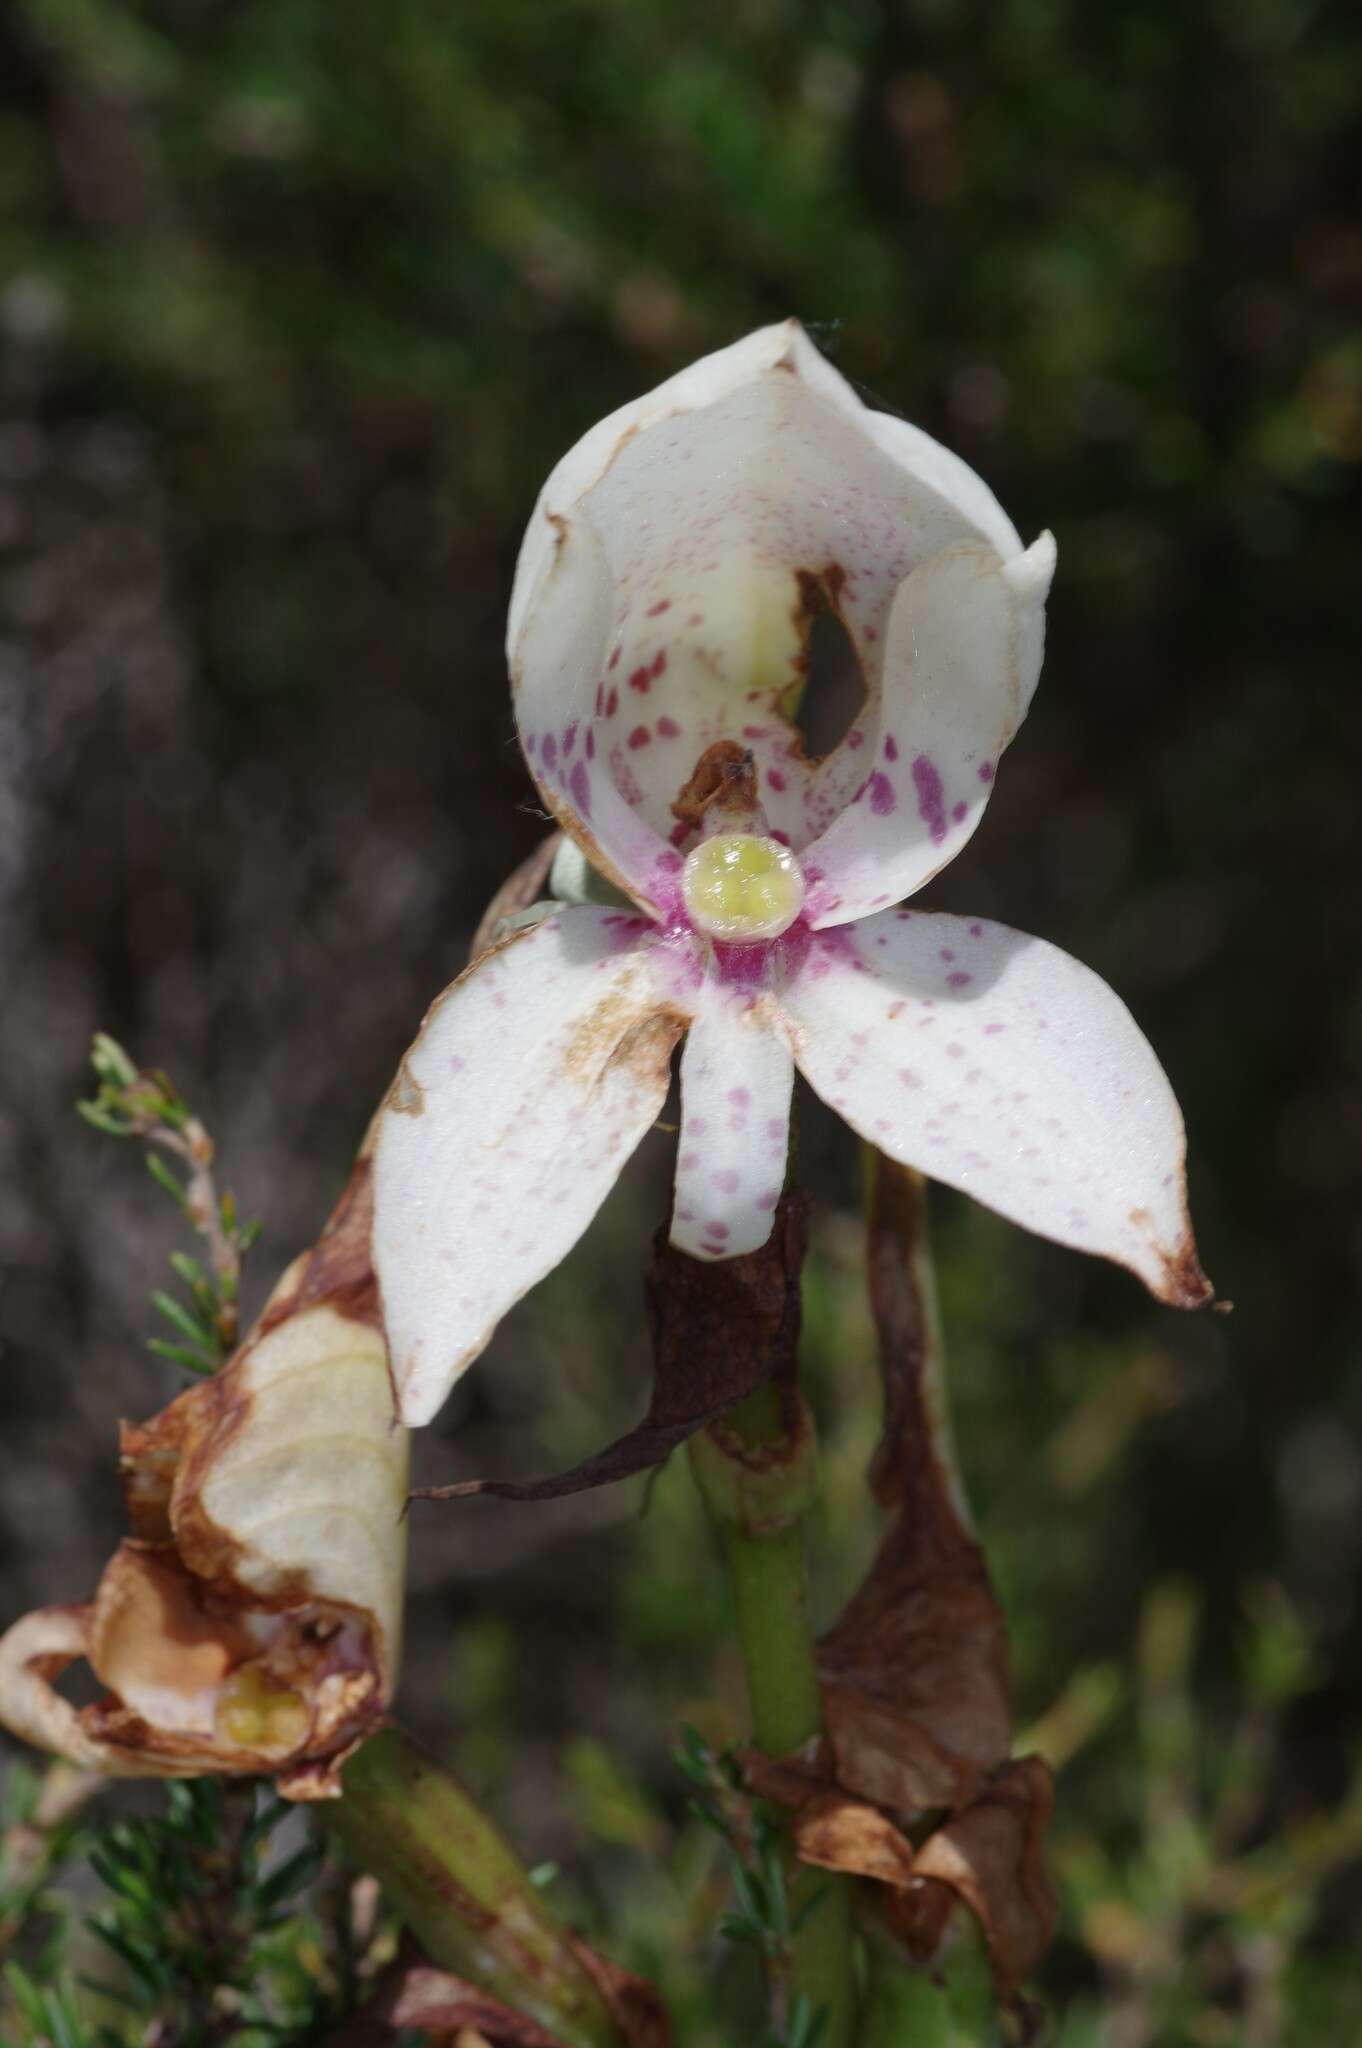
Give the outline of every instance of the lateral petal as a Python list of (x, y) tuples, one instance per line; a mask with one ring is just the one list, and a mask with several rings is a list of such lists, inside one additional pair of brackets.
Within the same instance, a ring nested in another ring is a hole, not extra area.
[(790, 1047), (765, 995), (753, 1000), (707, 984), (684, 1046), (680, 1072), (682, 1101), (671, 1244), (696, 1258), (718, 1259), (755, 1251), (769, 1239), (785, 1176), (793, 1069)]
[(817, 934), (803, 969), (779, 997), (792, 1031), (796, 1061), (817, 1092), (882, 1152), (968, 1193), (1034, 1232), (1129, 1267), (1161, 1301), (1191, 1308), (1211, 1298), (1198, 1262), (1186, 1204), (1183, 1123), (1171, 1086), (1125, 1006), (1099, 976), (1043, 941), (984, 920), (899, 910), (864, 919), (854, 927)]
[(1055, 562), (1054, 540), (1046, 533), (1025, 553), (1006, 563), (984, 542), (967, 541), (948, 546), (915, 568), (898, 590), (889, 618), (882, 688), (861, 781), (851, 800), (803, 857), (810, 882), (809, 919), (817, 928), (851, 921), (912, 894), (960, 852), (981, 820), (999, 759), (1026, 714), (1039, 675), (1044, 644), (1044, 606)]
[(401, 1419), (411, 1426), (429, 1421), (464, 1368), (479, 1355), (504, 1313), (566, 1254), (585, 1229), (666, 1098), (671, 1051), (686, 1019), (660, 991), (640, 944), (647, 922), (618, 911), (581, 907), (562, 911), (489, 951), (436, 1000), (380, 1111), (374, 1153), (374, 1253)]

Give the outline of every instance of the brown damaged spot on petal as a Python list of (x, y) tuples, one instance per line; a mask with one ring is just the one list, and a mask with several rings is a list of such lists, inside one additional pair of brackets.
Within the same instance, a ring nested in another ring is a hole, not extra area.
[(383, 1326), (371, 1250), (373, 1210), (372, 1168), (367, 1144), (316, 1245), (289, 1267), (269, 1299), (252, 1337), (256, 1341), (291, 1316), (323, 1303), (345, 1317), (381, 1333)]
[(396, 1114), (418, 1117), (424, 1114), (426, 1106), (425, 1090), (412, 1074), (408, 1063), (404, 1060), (386, 1098), (386, 1107)]
[[(89, 1661), (101, 1681), (133, 1708), (141, 1696), (171, 1702), (163, 1711), (184, 1715), (190, 1726), (196, 1700), (215, 1694), (233, 1665), (248, 1660), (252, 1642), (241, 1620), (228, 1609), (214, 1618), (199, 1597), (192, 1577), (172, 1550), (156, 1551), (129, 1540), (122, 1545), (106, 1569), (95, 1601), (90, 1630)], [(204, 1730), (211, 1731), (211, 1711)]]
[(1201, 1267), (1184, 1192), (1182, 1241), (1176, 1251), (1167, 1254), (1154, 1240), (1154, 1218), (1146, 1207), (1137, 1207), (1129, 1210), (1127, 1219), (1133, 1228), (1152, 1239), (1162, 1269), (1159, 1284), (1150, 1288), (1158, 1298), (1171, 1306), (1192, 1310), (1214, 1301), (1214, 1287)]
[[(796, 590), (792, 618), (800, 642), (792, 681), (778, 699), (774, 709), (790, 728), (789, 751), (791, 757), (813, 768), (837, 750), (843, 736), (863, 710), (869, 695), (860, 648), (846, 623), (840, 599), (847, 580), (845, 567), (834, 559), (819, 569), (800, 568), (793, 571)], [(836, 735), (827, 732), (821, 743), (811, 749), (797, 720), (814, 665), (814, 638), (820, 620), (826, 620), (834, 632), (840, 631), (844, 654), (854, 669), (837, 687)]]
[(636, 1023), (621, 1039), (610, 1064), (627, 1066), (642, 1086), (654, 1087), (667, 1075), (675, 1046), (687, 1027), (688, 1020), (681, 1012), (666, 1006)]
[(721, 739), (708, 746), (670, 807), (675, 818), (692, 829), (701, 829), (711, 809), (740, 818), (751, 817), (759, 805), (753, 752), (731, 739)]
[(1180, 1253), (1166, 1262), (1163, 1295), (1172, 1305), (1187, 1309), (1199, 1308), (1214, 1300), (1214, 1288), (1201, 1267), (1195, 1246), (1190, 1239)]

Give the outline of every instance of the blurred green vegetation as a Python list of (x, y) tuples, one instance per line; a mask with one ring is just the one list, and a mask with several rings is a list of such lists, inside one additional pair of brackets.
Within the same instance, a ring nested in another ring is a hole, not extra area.
[[(1102, 1273), (948, 1196), (936, 1206), (961, 1455), (1012, 1632), (1019, 1719), (1062, 1772), (1053, 1846), (1064, 1924), (1042, 1985), (1062, 2048), (1304, 2048), (1362, 2038), (1361, 1320), (1362, 988), (1356, 596), (1362, 442), (1362, 17), (1339, 0), (1141, 0), (1098, 10), (1071, 0), (464, 0), (15, 0), (0, 19), (0, 1176), (1, 1578), (6, 1610), (86, 1591), (116, 1522), (112, 1425), (166, 1397), (139, 1352), (160, 1224), (82, 1150), (64, 1115), (96, 1023), (146, 1048), (210, 1106), (245, 1202), (268, 1217), (260, 1275), (312, 1236), (375, 1097), (499, 879), (540, 830), (513, 747), (498, 640), (518, 535), (547, 466), (595, 418), (705, 349), (794, 311), (865, 392), (933, 430), (986, 475), (1026, 536), (1050, 524), (1061, 549), (1045, 678), (979, 838), (931, 901), (1000, 916), (1080, 954), (1129, 998), (1183, 1099), (1205, 1261), (1236, 1313), (1179, 1322)], [(651, 1487), (541, 1511), (481, 1504), (417, 1514), (406, 1712), (557, 1875), (551, 1890), (616, 1955), (665, 1982), (687, 2048), (727, 2045), (752, 2014), (750, 1973), (712, 1941), (723, 1877), (668, 1761), (680, 1717), (719, 1739), (743, 1723), (722, 1587), (681, 1465)], [(578, 1254), (517, 1313), (418, 1451), (426, 1477), (566, 1464), (638, 1412), (644, 1353), (638, 1283), (668, 1161), (655, 1140)], [(817, 1598), (830, 1616), (873, 1542), (861, 1476), (877, 1424), (850, 1149), (810, 1107), (805, 1157), (821, 1210), (807, 1318), (811, 1382), (830, 1449)], [(981, 1969), (965, 1947), (914, 2039), (978, 2040)]]

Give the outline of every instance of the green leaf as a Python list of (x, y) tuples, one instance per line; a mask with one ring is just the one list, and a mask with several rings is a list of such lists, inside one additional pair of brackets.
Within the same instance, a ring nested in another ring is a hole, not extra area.
[(141, 1947), (113, 1926), (99, 1919), (92, 1918), (86, 1922), (90, 1931), (110, 1949), (154, 1996), (158, 1996), (170, 1987), (173, 1980), (163, 1960), (152, 1952)]
[(98, 1101), (78, 1100), (75, 1105), (76, 1112), (89, 1124), (103, 1133), (122, 1138), (132, 1135), (133, 1125), (129, 1120), (104, 1106)]
[(194, 1291), (212, 1287), (207, 1274), (199, 1260), (180, 1250), (169, 1253), (169, 1262), (178, 1277)]
[(217, 1362), (216, 1358), (208, 1358), (198, 1351), (193, 1351), (158, 1338), (146, 1339), (146, 1348), (160, 1356), (166, 1358), (199, 1376), (209, 1376), (216, 1370)]
[(302, 1889), (315, 1878), (325, 1859), (325, 1845), (315, 1841), (307, 1844), (292, 1856), (257, 1887), (255, 1895), (260, 1909), (267, 1912)]
[(189, 1210), (188, 1198), (184, 1188), (160, 1155), (149, 1151), (144, 1157), (147, 1170), (162, 1189), (172, 1197), (187, 1215)]
[(116, 1088), (126, 1088), (138, 1079), (138, 1071), (127, 1052), (111, 1035), (101, 1031), (93, 1034), (90, 1057), (92, 1066), (101, 1080)]

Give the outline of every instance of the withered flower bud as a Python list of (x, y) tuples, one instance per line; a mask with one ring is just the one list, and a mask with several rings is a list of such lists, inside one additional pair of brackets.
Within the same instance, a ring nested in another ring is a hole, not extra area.
[[(369, 1259), (369, 1172), (362, 1160), (322, 1240), (288, 1269), (256, 1325), (227, 1365), (141, 1426), (123, 1426), (121, 1466), (131, 1533), (117, 1548), (89, 1605), (40, 1608), (0, 1637), (0, 1723), (85, 1769), (121, 1776), (190, 1776), (205, 1773), (272, 1774), (284, 1796), (303, 1800), (337, 1794), (340, 1764), (383, 1718), (393, 1691), (400, 1648), (408, 1458), (407, 1432), (395, 1421), (387, 1357)], [(108, 1691), (94, 1704), (78, 1710), (55, 1689), (60, 1673), (77, 1658), (85, 1660)]]

